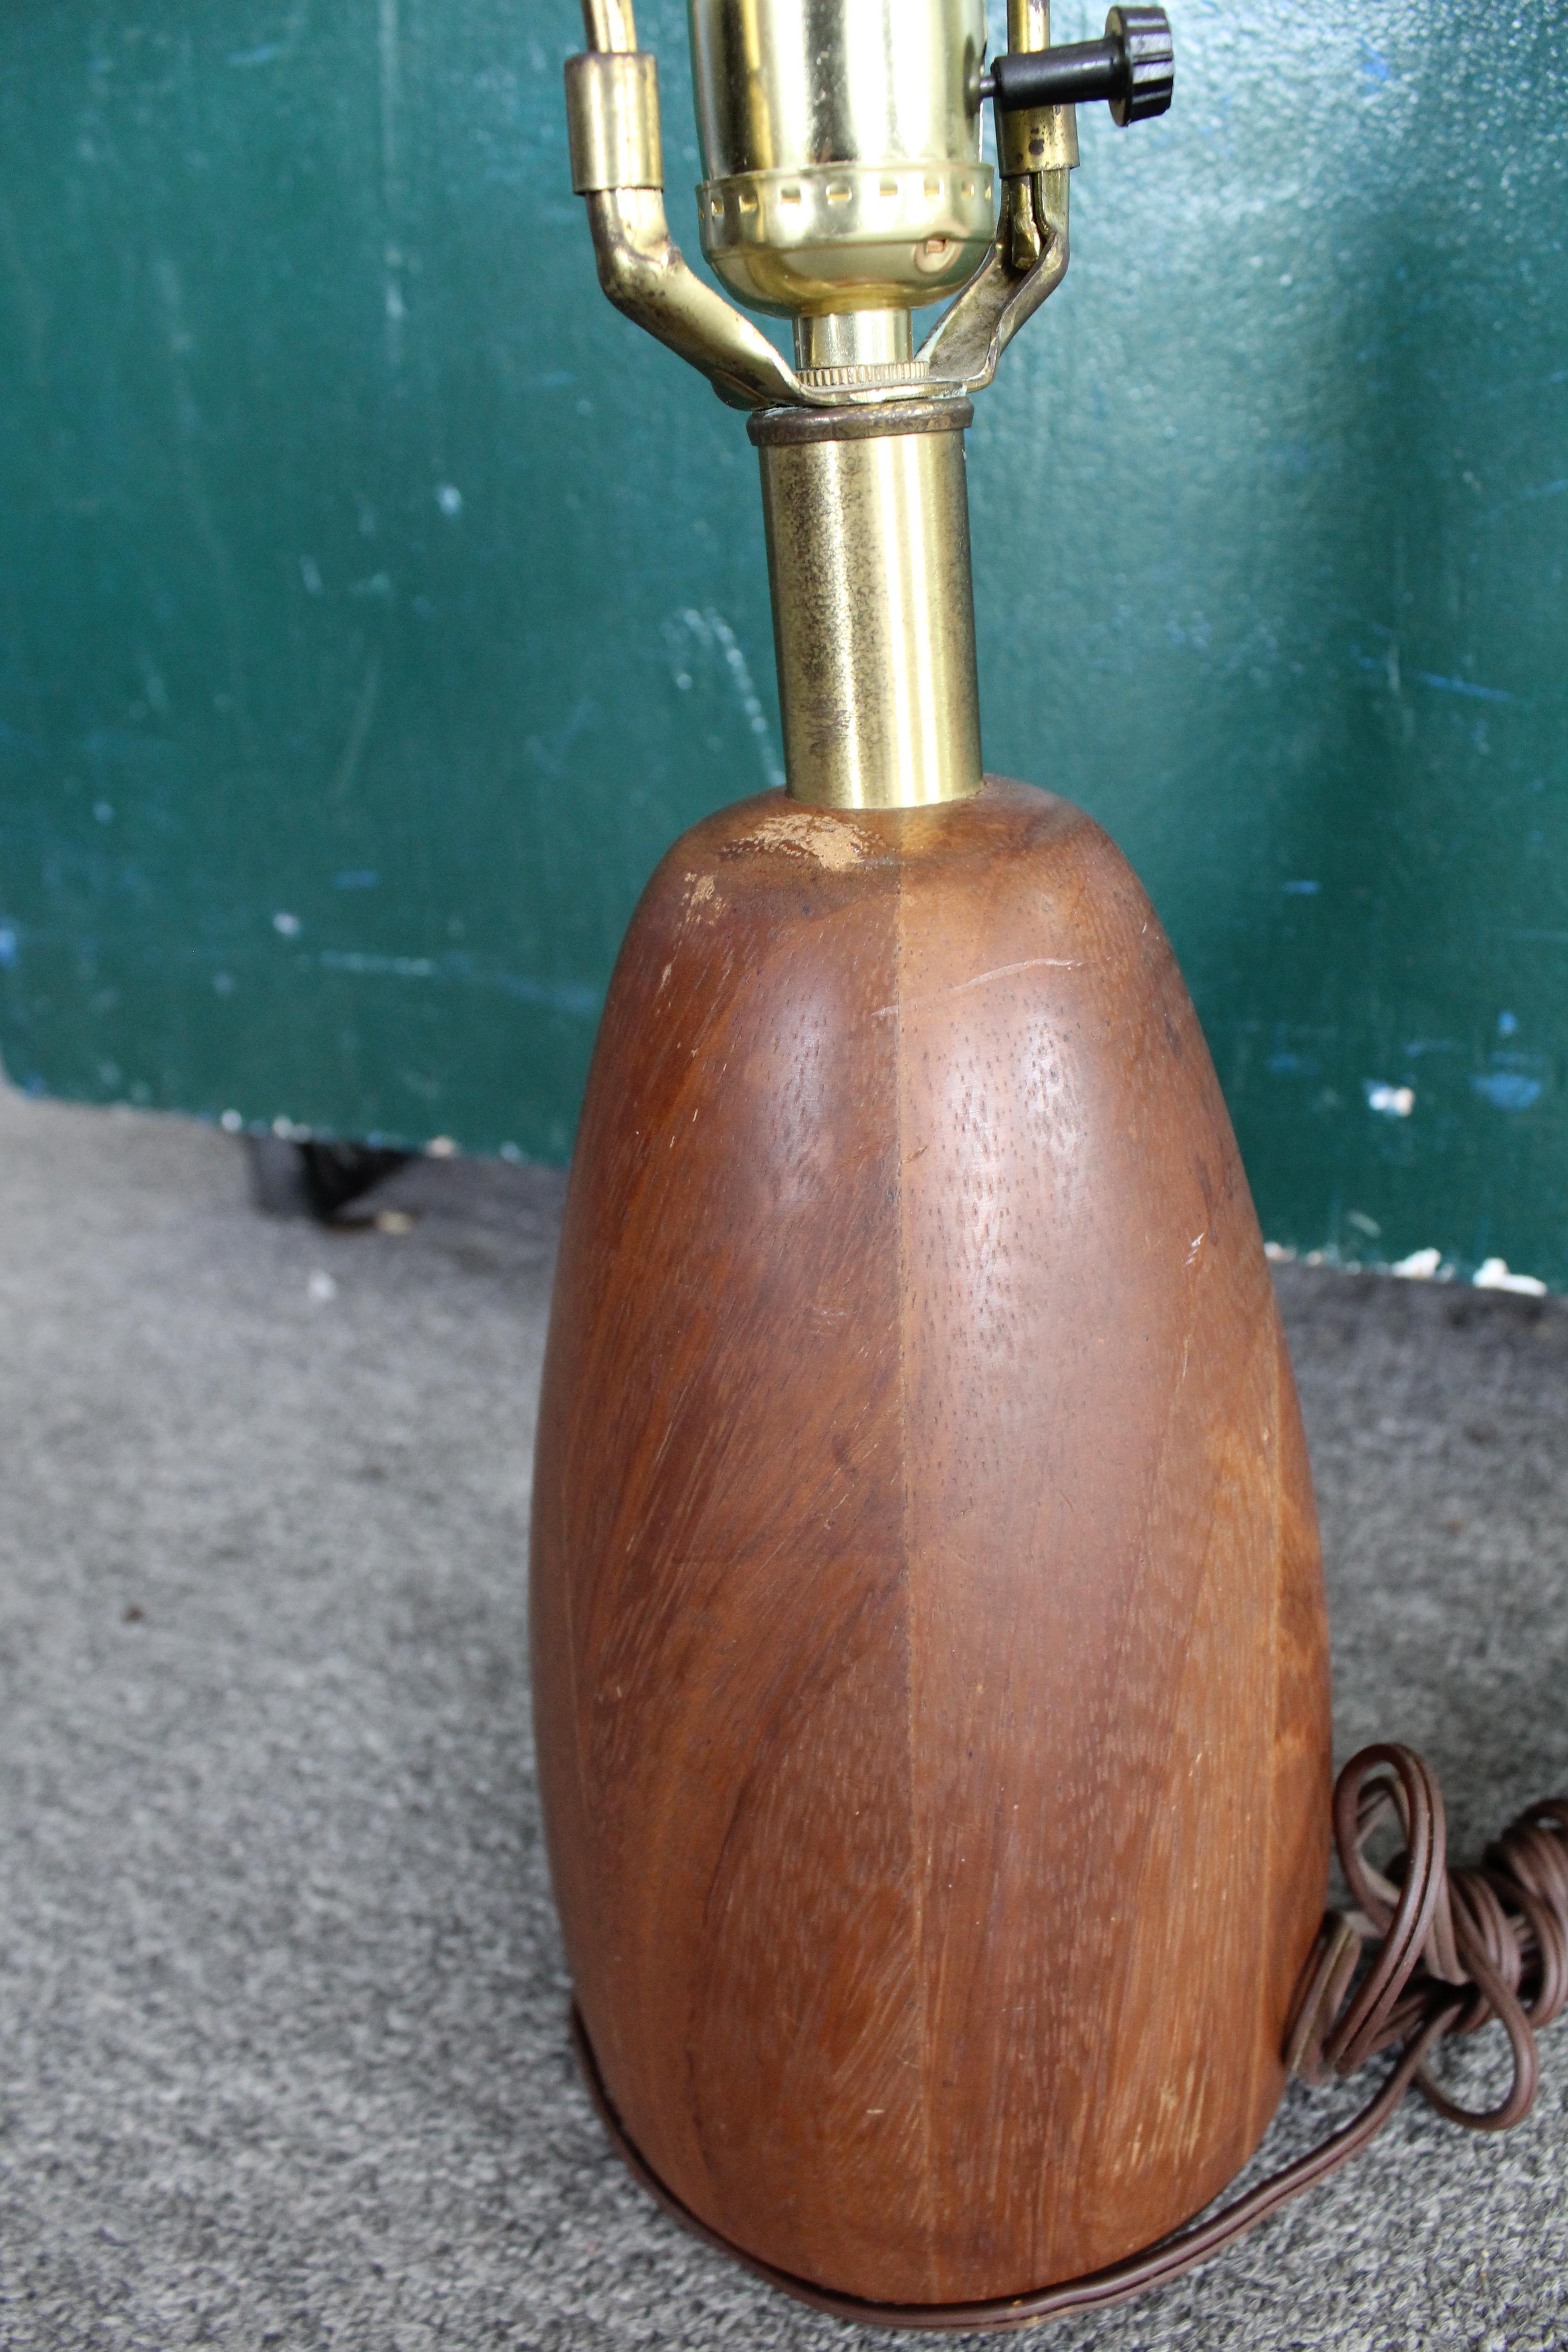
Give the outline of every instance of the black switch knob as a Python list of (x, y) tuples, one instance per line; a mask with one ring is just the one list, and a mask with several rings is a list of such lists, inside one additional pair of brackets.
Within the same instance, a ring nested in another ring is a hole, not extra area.
[(1159, 116), (1170, 109), (1173, 89), (1173, 43), (1169, 17), (1162, 7), (1150, 5), (1112, 6), (1106, 21), (1106, 39), (1119, 43), (1125, 59), (1125, 81), (1121, 89), (1109, 98), (1110, 111), (1119, 126)]
[(1104, 99), (1119, 126), (1152, 118), (1169, 110), (1173, 90), (1173, 47), (1169, 18), (1163, 9), (1153, 5), (1117, 5), (1110, 10), (1103, 41), (1058, 46), (1035, 52), (1011, 52), (999, 57), (981, 83), (982, 97), (993, 97), (1003, 111)]

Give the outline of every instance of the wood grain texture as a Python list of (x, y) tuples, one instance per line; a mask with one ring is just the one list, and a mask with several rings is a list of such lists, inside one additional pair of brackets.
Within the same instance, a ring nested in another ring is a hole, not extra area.
[(651, 881), (622, 952), (597, 1047), (567, 1204), (537, 1446), (532, 1573), (536, 1727), (552, 1871), (578, 2000), (608, 2094), (633, 2142), (673, 2193), (723, 2236), (787, 2272), (877, 2301), (942, 2302), (1018, 2294), (1127, 2255), (1202, 2206), (1245, 2161), (1278, 2102), (1287, 2008), (1322, 1909), (1329, 1835), (1328, 1659), (1313, 1509), (1297, 1406), (1254, 1213), (1208, 1054), (1166, 940), (1127, 864), (1091, 821), (1049, 794), (992, 779), (977, 801), (936, 812), (837, 815), (768, 795), (725, 810), (679, 842)]

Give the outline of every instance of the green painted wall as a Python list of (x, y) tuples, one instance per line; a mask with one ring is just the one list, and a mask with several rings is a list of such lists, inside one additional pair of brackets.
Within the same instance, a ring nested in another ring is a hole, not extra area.
[[(643, 878), (679, 827), (777, 774), (776, 714), (753, 460), (740, 420), (602, 303), (565, 167), (559, 66), (579, 37), (572, 0), (56, 0), (0, 16), (0, 1042), (16, 1082), (69, 1095), (563, 1156), (610, 959)], [(1015, 351), (970, 439), (986, 740), (990, 763), (1069, 793), (1110, 826), (1148, 881), (1194, 983), (1270, 1234), (1374, 1260), (1431, 1245), (1568, 1283), (1568, 79), (1558, 11), (1488, 0), (1178, 0), (1178, 106), (1164, 122), (1123, 134), (1086, 115), (1069, 281)], [(690, 254), (696, 160), (678, 0), (642, 0), (643, 37), (661, 54), (673, 222)], [(1058, 38), (1099, 30), (1095, 0), (1058, 0)]]

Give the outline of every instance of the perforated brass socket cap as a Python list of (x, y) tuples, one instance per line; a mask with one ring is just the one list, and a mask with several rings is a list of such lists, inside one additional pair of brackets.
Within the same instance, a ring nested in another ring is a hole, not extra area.
[(984, 261), (994, 233), (995, 199), (992, 167), (980, 163), (932, 163), (918, 161), (873, 165), (840, 164), (747, 173), (702, 184), (697, 193), (703, 254), (722, 281), (748, 306), (785, 315), (881, 307), (913, 309), (963, 283)]

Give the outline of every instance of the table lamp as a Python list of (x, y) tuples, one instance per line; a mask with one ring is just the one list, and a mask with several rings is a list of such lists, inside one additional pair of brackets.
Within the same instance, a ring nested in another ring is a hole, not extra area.
[[(663, 205), (657, 74), (625, 0), (584, 0), (589, 48), (566, 68), (572, 165), (608, 297), (742, 409), (760, 460), (788, 788), (736, 803), (684, 835), (649, 881), (616, 967), (587, 1090), (565, 1212), (537, 1442), (531, 1575), (536, 1732), (549, 1850), (589, 2084), (622, 2155), (680, 2220), (788, 2291), (847, 2317), (918, 2327), (1009, 2326), (1113, 2300), (1197, 2261), (1371, 2136), (1447, 2032), (1501, 2016), (1516, 2050), (1512, 2109), (1528, 2103), (1534, 2030), (1568, 1994), (1568, 1805), (1532, 1808), (1479, 1873), (1447, 1874), (1436, 1784), (1405, 1748), (1366, 1750), (1332, 1788), (1327, 1626), (1303, 1432), (1258, 1222), (1202, 1029), (1152, 904), (1107, 835), (1065, 800), (983, 771), (963, 432), (1010, 340), (1064, 278), (1078, 104), (1132, 127), (1172, 102), (1173, 37), (1160, 8), (1112, 7), (1101, 41), (1052, 47), (1046, 0), (1010, 0), (1007, 52), (987, 65), (983, 0), (690, 0), (703, 255), (738, 302), (793, 324), (793, 363), (671, 244)], [(1342, 2071), (1388, 2047), (1394, 2069), (1355, 2126), (1209, 2222), (1192, 2223), (1258, 2147), (1289, 2074)], [(1355, 1907), (1323, 1916), (1334, 1828)], [(952, 298), (917, 348), (913, 313)]]

